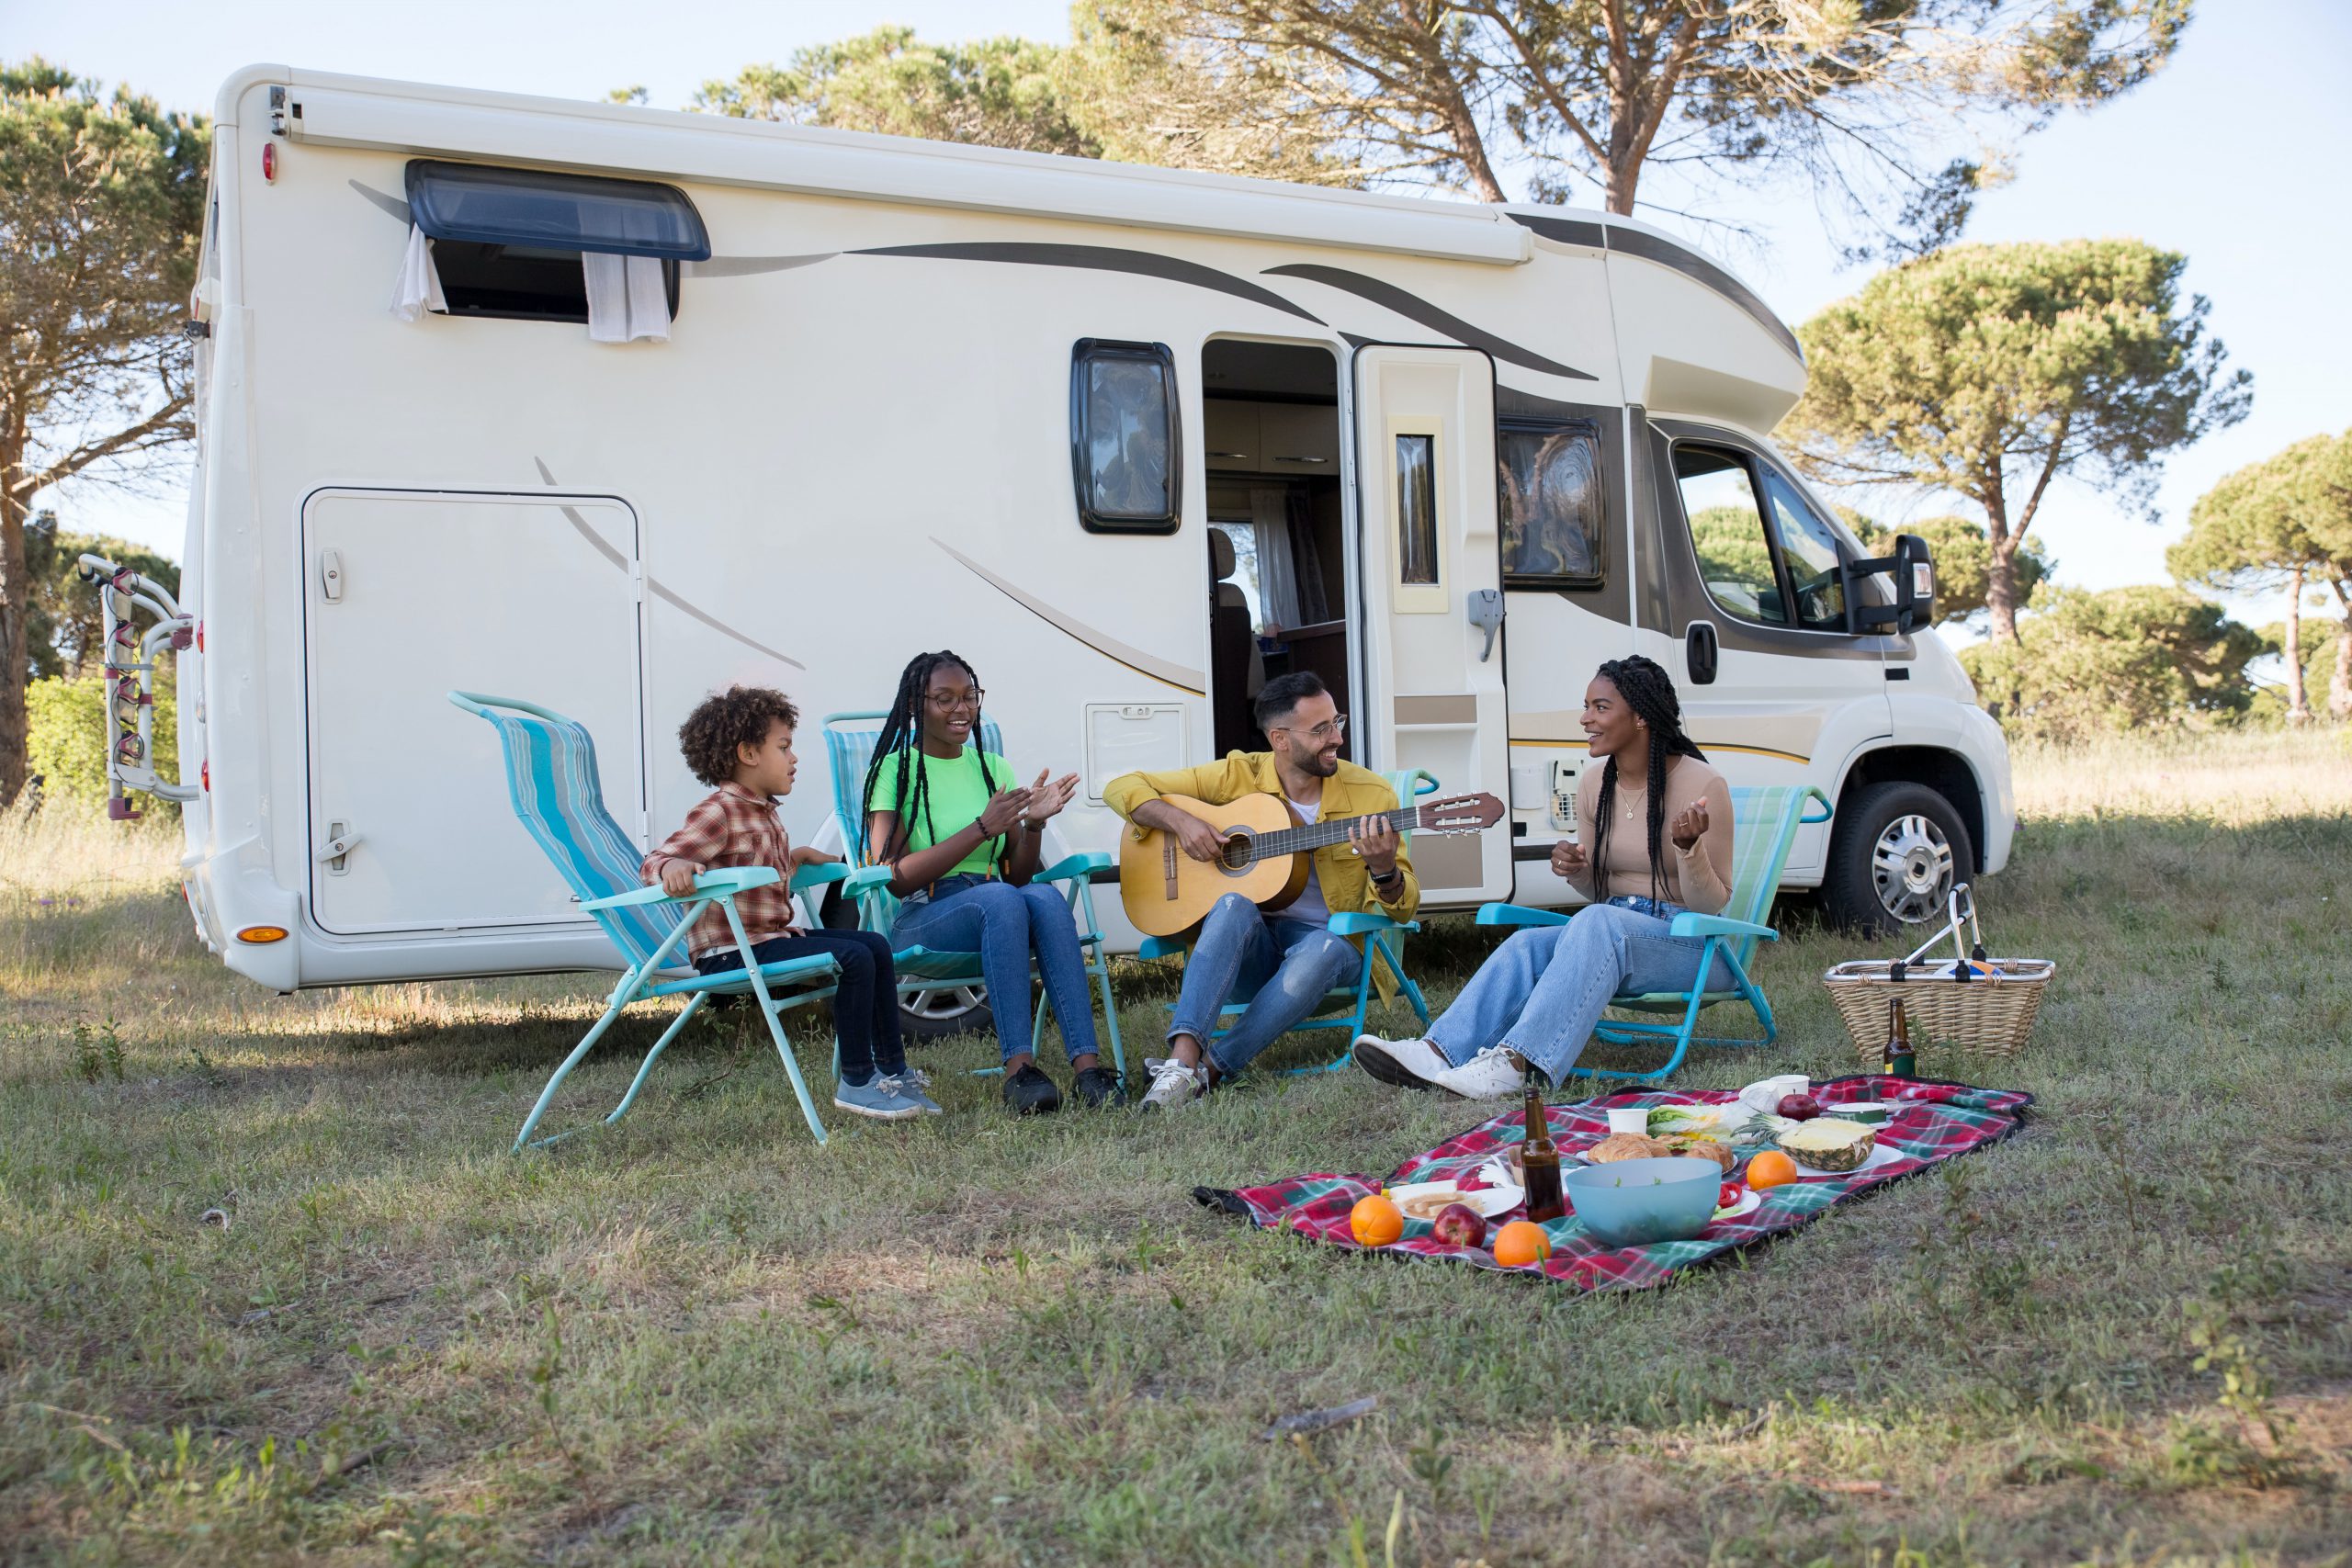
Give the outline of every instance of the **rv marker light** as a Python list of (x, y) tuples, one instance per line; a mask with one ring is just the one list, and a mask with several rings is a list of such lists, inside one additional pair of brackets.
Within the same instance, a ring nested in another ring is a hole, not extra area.
[(259, 925), (244, 928), (237, 932), (237, 941), (254, 944), (266, 944), (285, 940), (290, 934), (284, 927)]
[(262, 170), (265, 181), (274, 183), (277, 171), (277, 153), (275, 142), (265, 142), (262, 149)]
[(200, 764), (200, 784), (203, 791), (209, 794), (209, 757)]

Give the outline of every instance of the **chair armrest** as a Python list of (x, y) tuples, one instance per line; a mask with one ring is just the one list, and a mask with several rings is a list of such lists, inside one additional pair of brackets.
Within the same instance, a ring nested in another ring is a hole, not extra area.
[(886, 864), (876, 864), (851, 871), (844, 879), (844, 891), (854, 895), (860, 895), (872, 888), (887, 886), (894, 875), (892, 868)]
[[(1834, 805), (1828, 796), (1816, 786), (1806, 786), (1801, 800), (1804, 807), (1804, 814), (1798, 818), (1802, 824), (1814, 825), (1831, 820), (1834, 815)], [(1816, 804), (1820, 809), (1820, 815), (1812, 814)]]
[(1570, 913), (1550, 908), (1543, 908), (1497, 902), (1482, 905), (1476, 914), (1475, 924), (1481, 926), (1512, 926), (1543, 927), (1565, 924), (1572, 918)]
[(1182, 955), (1187, 950), (1188, 945), (1182, 938), (1151, 936), (1144, 939), (1138, 950), (1138, 956), (1144, 959), (1158, 959)]
[(1327, 920), (1327, 929), (1335, 934), (1345, 936), (1363, 935), (1385, 931), (1417, 931), (1420, 929), (1418, 922), (1401, 922), (1377, 911), (1352, 911), (1332, 914)]
[(1766, 940), (1778, 940), (1778, 931), (1770, 927), (1720, 916), (1686, 911), (1676, 916), (1670, 923), (1669, 934), (1674, 937), (1690, 937), (1751, 935)]
[(846, 880), (854, 874), (844, 863), (831, 863), (803, 866), (795, 870), (789, 878), (788, 888), (795, 893)]
[(1042, 869), (1032, 875), (1031, 882), (1054, 882), (1070, 880), (1110, 866), (1113, 863), (1109, 855), (1102, 852), (1080, 852), (1069, 855), (1048, 867)]
[(675, 900), (657, 884), (600, 899), (583, 901), (580, 908), (588, 911), (717, 897), (724, 898), (752, 888), (770, 885), (781, 879), (774, 867), (720, 867), (696, 875), (695, 893)]

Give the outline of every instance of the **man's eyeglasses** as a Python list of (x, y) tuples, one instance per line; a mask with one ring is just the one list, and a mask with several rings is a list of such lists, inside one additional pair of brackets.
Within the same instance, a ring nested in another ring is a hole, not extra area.
[(1301, 732), (1287, 727), (1274, 727), (1283, 732), (1302, 733), (1319, 745), (1344, 736), (1349, 716), (1341, 712), (1329, 720)]
[(975, 688), (967, 693), (943, 694), (926, 693), (926, 701), (932, 708), (944, 712), (951, 712), (967, 706), (977, 711), (982, 705), (985, 694), (982, 689)]

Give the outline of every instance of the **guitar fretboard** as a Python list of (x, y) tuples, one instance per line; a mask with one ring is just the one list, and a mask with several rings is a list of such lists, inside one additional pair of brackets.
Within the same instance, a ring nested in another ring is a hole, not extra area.
[(1333, 819), (1259, 835), (1251, 841), (1249, 860), (1252, 862), (1312, 851), (1349, 841), (1354, 823), (1381, 818), (1401, 831), (1424, 826), (1418, 820), (1421, 807), (1402, 807), (1361, 818)]

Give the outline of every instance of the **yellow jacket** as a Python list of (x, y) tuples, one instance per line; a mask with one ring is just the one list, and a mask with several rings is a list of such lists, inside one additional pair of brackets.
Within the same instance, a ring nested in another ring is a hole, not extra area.
[[(1234, 751), (1218, 762), (1184, 770), (1128, 773), (1105, 785), (1104, 802), (1131, 824), (1137, 807), (1164, 795), (1187, 796), (1216, 806), (1252, 794), (1284, 795), (1272, 754)], [(1333, 912), (1377, 912), (1401, 922), (1414, 919), (1421, 891), (1408, 851), (1400, 844), (1396, 864), (1403, 879), (1388, 899), (1378, 897), (1362, 859), (1344, 843), (1315, 851), (1314, 868), (1325, 901)], [(1342, 760), (1336, 774), (1324, 783), (1317, 820), (1326, 821), (1394, 810), (1400, 802), (1383, 776)], [(1396, 986), (1385, 963), (1375, 967), (1374, 979), (1384, 1001), (1393, 998)], [(1138, 840), (1148, 831), (1139, 827), (1131, 829)], [(1363, 938), (1351, 939), (1361, 950)]]

